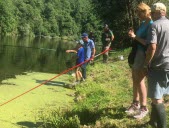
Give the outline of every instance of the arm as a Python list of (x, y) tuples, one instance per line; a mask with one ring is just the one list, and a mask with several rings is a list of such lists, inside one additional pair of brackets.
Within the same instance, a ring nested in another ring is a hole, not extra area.
[(149, 45), (147, 50), (146, 55), (145, 65), (148, 66), (150, 65), (151, 61), (154, 56), (157, 46), (157, 44), (155, 43), (153, 43)]
[(150, 64), (155, 54), (157, 47), (158, 42), (157, 41), (157, 36), (156, 27), (152, 24), (151, 28), (149, 30), (148, 34), (147, 39), (149, 43), (148, 48), (146, 52), (146, 57), (145, 64), (146, 66), (150, 66)]
[(91, 58), (94, 58), (96, 50), (94, 42), (92, 40), (91, 45), (91, 55), (92, 53)]
[(112, 42), (114, 39), (114, 35), (112, 35), (111, 40)]
[(111, 34), (110, 41), (112, 42), (114, 40), (114, 36), (113, 31), (109, 30), (110, 34)]
[(130, 29), (128, 33), (129, 37), (130, 37), (136, 40), (143, 45), (146, 45), (146, 40), (145, 40), (141, 38), (136, 36), (133, 29), (131, 29), (131, 31)]
[(96, 50), (94, 47), (92, 50), (92, 57), (90, 58), (94, 58)]
[(147, 41), (139, 37), (135, 36), (135, 38), (133, 38), (142, 44), (142, 45), (146, 45), (147, 43), (145, 42)]
[(77, 53), (77, 51), (75, 50), (66, 50), (67, 53), (74, 52), (72, 53)]

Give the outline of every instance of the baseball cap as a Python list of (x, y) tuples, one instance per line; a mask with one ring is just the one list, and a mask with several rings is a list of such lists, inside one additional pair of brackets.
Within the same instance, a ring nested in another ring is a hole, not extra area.
[(87, 37), (88, 37), (88, 34), (87, 33), (83, 33), (81, 36), (82, 38)]
[(166, 13), (166, 6), (162, 3), (156, 3), (151, 6), (151, 11), (157, 11), (157, 10), (161, 11), (165, 11)]

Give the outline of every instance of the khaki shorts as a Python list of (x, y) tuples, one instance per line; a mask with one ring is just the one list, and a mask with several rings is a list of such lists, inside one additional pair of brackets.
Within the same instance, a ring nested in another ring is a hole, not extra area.
[[(102, 52), (109, 49), (111, 45), (111, 43), (110, 43), (107, 45), (102, 47)], [(103, 54), (108, 55), (109, 51), (108, 51)]]
[(142, 69), (143, 69), (145, 60), (146, 55), (145, 57), (145, 52), (142, 50), (138, 49), (136, 53), (135, 60), (134, 58), (134, 63), (132, 67), (132, 69), (138, 70), (139, 68), (139, 70)]

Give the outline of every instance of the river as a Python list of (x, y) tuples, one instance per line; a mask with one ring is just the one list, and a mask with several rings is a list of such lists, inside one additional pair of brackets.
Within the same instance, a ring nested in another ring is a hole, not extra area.
[(0, 80), (3, 80), (8, 78), (15, 77), (15, 75), (24, 73), (25, 72), (32, 72), (53, 73), (59, 73), (68, 68), (68, 67), (70, 63), (66, 63), (71, 60), (72, 54), (69, 54), (65, 52), (67, 49), (71, 49), (75, 46), (75, 42), (65, 41), (58, 40), (49, 38), (32, 38), (24, 37), (26, 38), (12, 37), (0, 37)]

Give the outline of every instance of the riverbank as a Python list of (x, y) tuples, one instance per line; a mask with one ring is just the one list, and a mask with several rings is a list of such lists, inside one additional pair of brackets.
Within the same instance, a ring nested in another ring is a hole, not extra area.
[[(125, 111), (127, 107), (131, 105), (132, 99), (132, 87), (131, 70), (128, 65), (127, 60), (127, 56), (129, 52), (129, 49), (126, 50), (117, 52), (112, 52), (108, 63), (104, 64), (102, 62), (100, 59), (96, 60), (94, 65), (88, 67), (88, 76), (87, 81), (81, 83), (75, 87), (76, 92), (75, 99), (76, 103), (70, 108), (66, 110), (55, 111), (52, 118), (46, 118), (46, 128), (51, 128), (49, 127), (56, 128), (152, 128), (144, 125), (149, 121), (149, 115), (141, 120), (137, 120), (133, 118), (126, 115)], [(150, 109), (151, 102), (148, 99), (148, 108)], [(124, 56), (124, 60), (119, 59), (122, 55)], [(167, 106), (167, 113), (169, 109)], [(169, 120), (166, 121), (169, 122)]]
[[(70, 94), (74, 94), (74, 90), (70, 89), (64, 87), (65, 83), (65, 81), (69, 81), (70, 77), (70, 75), (66, 75), (62, 76), (58, 77), (60, 78), (55, 79), (48, 83), (14, 100), (0, 107), (0, 127), (3, 128), (21, 128), (19, 127), (30, 128), (37, 127), (41, 125), (43, 121), (42, 119), (42, 115), (49, 112), (50, 111), (55, 110), (61, 108), (69, 108), (73, 102), (73, 98)], [(25, 73), (25, 75), (17, 75), (15, 79), (11, 79), (3, 80), (0, 86), (0, 104), (2, 104), (7, 101), (33, 88), (46, 80), (47, 80), (55, 76), (56, 74), (41, 73), (37, 72), (34, 72), (30, 73)]]

